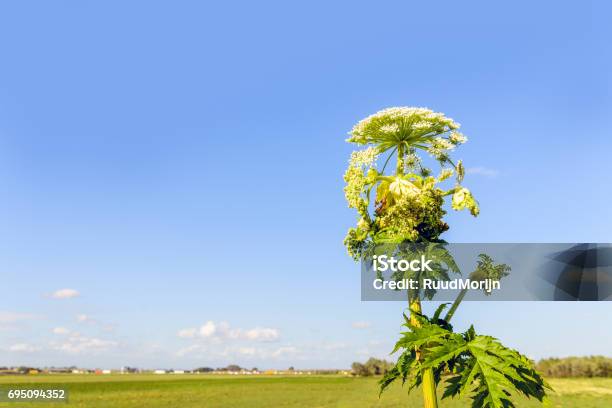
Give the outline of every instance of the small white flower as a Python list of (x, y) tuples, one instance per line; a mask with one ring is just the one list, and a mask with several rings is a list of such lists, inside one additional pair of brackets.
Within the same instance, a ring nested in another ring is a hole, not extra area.
[(451, 150), (455, 147), (454, 146), (451, 142), (441, 137), (435, 137), (432, 142), (432, 146), (437, 149), (444, 150)]
[(350, 161), (351, 166), (357, 167), (364, 166), (372, 166), (375, 162), (378, 155), (376, 148), (372, 147), (365, 148), (367, 149), (352, 152), (351, 156)]
[(398, 131), (399, 130), (399, 126), (396, 124), (390, 124), (382, 126), (381, 125), (380, 129), (382, 132), (389, 133), (394, 133)]
[(413, 128), (417, 129), (430, 128), (432, 124), (426, 121), (420, 121), (422, 122), (418, 122), (412, 125)]
[(450, 133), (449, 139), (451, 143), (456, 144), (461, 144), (466, 143), (468, 139), (463, 134), (459, 132), (454, 131)]

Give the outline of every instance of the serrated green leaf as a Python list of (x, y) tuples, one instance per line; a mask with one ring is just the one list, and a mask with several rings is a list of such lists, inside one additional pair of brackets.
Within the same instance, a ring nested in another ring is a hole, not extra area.
[(430, 347), (427, 349), (426, 358), (422, 364), (424, 368), (433, 368), (439, 366), (440, 364), (455, 360), (459, 355), (467, 350), (467, 344), (463, 338), (459, 335), (447, 340), (439, 346)]
[(441, 314), (448, 305), (450, 305), (450, 303), (441, 303), (443, 304), (439, 305), (434, 314), (431, 320), (431, 321), (435, 323), (439, 318)]
[(422, 345), (442, 340), (445, 335), (446, 337), (449, 333), (448, 331), (436, 325), (430, 325), (422, 327), (414, 327), (411, 332), (406, 332), (403, 336), (397, 343), (394, 349), (394, 353), (401, 348), (411, 349), (418, 348)]
[(386, 388), (397, 379), (400, 375), (399, 371), (395, 366), (394, 368), (388, 371), (379, 382), (380, 388), (379, 393), (379, 397), (380, 397)]
[(446, 387), (442, 396), (442, 400), (443, 399), (450, 397), (452, 398), (460, 394), (461, 382), (461, 375), (456, 375), (446, 380)]

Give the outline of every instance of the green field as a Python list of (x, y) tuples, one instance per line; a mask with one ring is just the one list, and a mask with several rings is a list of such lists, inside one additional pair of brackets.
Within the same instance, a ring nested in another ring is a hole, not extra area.
[[(250, 408), (269, 407), (420, 407), (420, 394), (416, 393), (408, 397), (399, 385), (393, 386), (378, 400), (376, 378), (356, 378), (336, 376), (259, 376), (255, 377), (239, 376), (192, 375), (34, 375), (30, 376), (0, 376), (0, 387), (15, 385), (25, 388), (41, 386), (49, 387), (58, 386), (65, 387), (69, 392), (69, 403), (0, 403), (0, 407), (29, 407), (60, 406), (83, 407), (246, 407)], [(612, 379), (551, 379), (550, 383), (557, 391), (552, 395), (550, 407), (598, 408), (612, 407)], [(469, 407), (469, 400), (444, 400), (440, 407)], [(517, 407), (536, 407), (541, 405), (534, 401), (520, 400)]]

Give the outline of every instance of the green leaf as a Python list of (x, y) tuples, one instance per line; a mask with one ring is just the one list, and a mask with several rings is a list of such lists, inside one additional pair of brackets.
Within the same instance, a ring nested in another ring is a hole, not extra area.
[(454, 397), (460, 393), (461, 383), (462, 376), (458, 375), (456, 375), (446, 380), (447, 385), (442, 396), (442, 400), (443, 399), (450, 397)]
[(410, 325), (410, 317), (404, 312), (403, 314), (405, 325)]
[(425, 344), (433, 342), (440, 341), (444, 336), (450, 333), (439, 326), (430, 324), (422, 327), (413, 327), (411, 332), (404, 332), (402, 337), (396, 344), (394, 349), (391, 354), (393, 354), (401, 348), (408, 349), (415, 349)]
[[(519, 353), (502, 345), (499, 341), (489, 336), (482, 336), (476, 335), (474, 339), (468, 342), (468, 349), (474, 360), (475, 360), (473, 370), (477, 370), (476, 374), (470, 373), (471, 378), (477, 379), (479, 383), (476, 394), (473, 398), (473, 406), (489, 408), (508, 407), (514, 406), (509, 398), (512, 392), (517, 390), (528, 397), (532, 396), (541, 401), (545, 395), (545, 383), (535, 371), (530, 361)], [(466, 378), (464, 388), (469, 387), (470, 378)]]
[(466, 341), (470, 341), (474, 339), (476, 335), (473, 325), (471, 325), (469, 329), (464, 333), (464, 338), (465, 336)]
[(450, 361), (454, 361), (460, 354), (465, 352), (468, 348), (467, 344), (461, 335), (454, 335), (452, 339), (447, 339), (444, 343), (438, 346), (428, 347), (426, 357), (423, 363), (423, 368), (433, 368)]
[(411, 384), (410, 389), (414, 387), (416, 382), (420, 383), (420, 380), (414, 378), (415, 376), (419, 376), (418, 371), (414, 366), (416, 365), (416, 353), (412, 350), (407, 350), (401, 354), (395, 366), (385, 374), (379, 382), (380, 388), (379, 397), (389, 385), (399, 378), (402, 378), (402, 386), (408, 379), (412, 380), (408, 383)]
[[(404, 350), (397, 362), (392, 373), (386, 376), (381, 383), (381, 391), (397, 378), (402, 378), (403, 383), (407, 383), (410, 389), (419, 386), (422, 382), (424, 370), (433, 369), (435, 379), (439, 380), (442, 373), (447, 370), (454, 374), (445, 382), (446, 386), (442, 398), (454, 397), (460, 395), (471, 395), (473, 408), (503, 408), (514, 407), (512, 400), (514, 395), (520, 393), (528, 397), (534, 397), (540, 401), (544, 401), (546, 397), (546, 390), (550, 388), (535, 369), (531, 361), (516, 351), (503, 345), (496, 339), (490, 336), (478, 335), (472, 326), (464, 333), (453, 333), (452, 330), (432, 323), (421, 314), (422, 326), (416, 326), (407, 321), (406, 325), (411, 331), (403, 332), (393, 351)], [(433, 316), (441, 314), (445, 305), (441, 305)]]
[(399, 371), (402, 377), (402, 384), (404, 384), (409, 377), (413, 370), (413, 367), (417, 364), (416, 353), (414, 350), (408, 350), (402, 354), (398, 360), (397, 365)]
[(437, 308), (431, 320), (434, 322), (436, 322), (439, 318), (439, 317), (444, 310), (450, 303), (443, 303)]
[(380, 388), (379, 393), (379, 397), (380, 397), (386, 388), (398, 378), (399, 378), (400, 374), (399, 370), (395, 366), (394, 368), (388, 371), (387, 372), (379, 382)]

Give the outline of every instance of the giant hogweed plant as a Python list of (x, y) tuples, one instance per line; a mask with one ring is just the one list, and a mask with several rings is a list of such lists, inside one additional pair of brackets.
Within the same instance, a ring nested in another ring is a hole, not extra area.
[[(347, 141), (364, 147), (352, 153), (344, 177), (346, 184), (344, 191), (349, 206), (358, 212), (358, 220), (355, 227), (349, 229), (344, 242), (350, 256), (358, 261), (377, 245), (395, 245), (399, 248), (415, 243), (435, 243), (427, 247), (439, 252), (438, 243), (443, 243), (440, 237), (449, 227), (443, 219), (446, 213), (443, 207), (448, 197), (454, 210), (468, 210), (474, 217), (479, 215), (479, 206), (471, 192), (462, 185), (465, 173), (462, 161), (452, 161), (451, 153), (468, 139), (459, 131), (460, 125), (443, 114), (423, 108), (395, 107), (380, 111), (362, 120), (354, 126)], [(514, 407), (515, 395), (522, 394), (543, 401), (548, 386), (535, 370), (532, 362), (516, 351), (506, 347), (493, 337), (477, 334), (472, 326), (464, 333), (455, 333), (450, 321), (465, 296), (465, 289), (458, 296), (446, 313), (442, 316), (448, 304), (442, 304), (430, 318), (422, 313), (420, 297), (431, 298), (431, 293), (408, 292), (409, 316), (404, 315), (406, 328), (392, 353), (399, 352), (399, 357), (394, 367), (381, 379), (381, 394), (390, 383), (398, 380), (407, 385), (409, 392), (416, 387), (422, 387), (425, 408), (438, 407), (437, 387), (445, 376), (443, 398), (468, 395), (473, 399), (472, 407)], [(498, 265), (487, 255), (481, 254), (471, 279), (502, 279), (510, 269), (505, 264)], [(446, 277), (448, 271), (457, 273), (457, 266), (442, 250), (442, 255), (438, 254), (442, 276)], [(430, 162), (439, 164), (440, 170), (435, 176), (420, 153), (425, 153)], [(450, 181), (454, 176), (454, 183), (446, 188)]]

